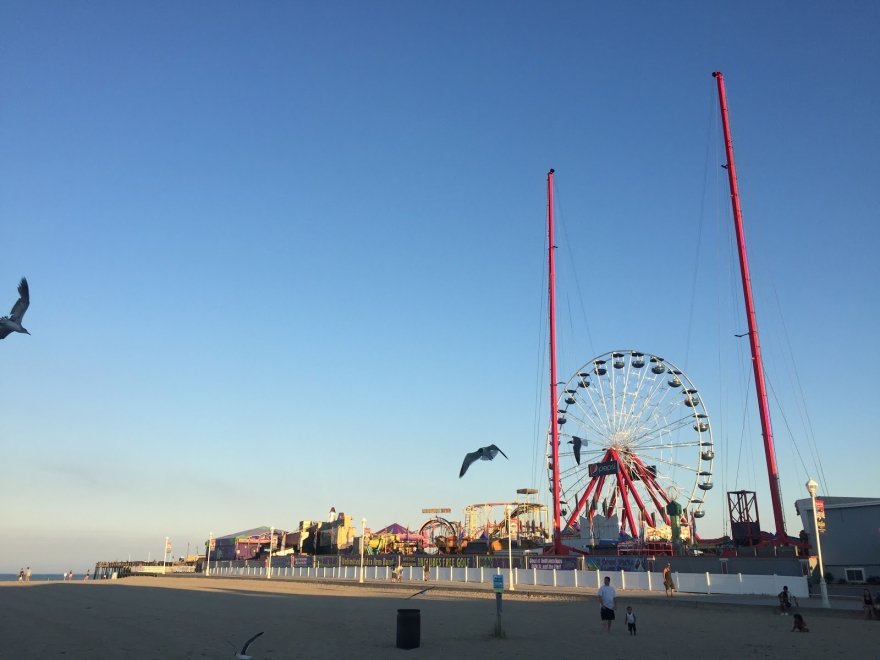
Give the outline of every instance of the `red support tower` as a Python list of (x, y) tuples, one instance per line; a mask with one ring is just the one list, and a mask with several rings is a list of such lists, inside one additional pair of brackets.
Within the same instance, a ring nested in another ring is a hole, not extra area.
[(553, 517), (552, 521), (553, 531), (553, 552), (558, 555), (566, 553), (562, 542), (559, 471), (559, 428), (557, 411), (558, 399), (558, 390), (556, 370), (556, 343), (555, 272), (554, 215), (553, 192), (553, 180), (554, 170), (550, 169), (547, 175), (548, 235), (548, 274), (550, 377), (550, 393), (551, 451), (553, 467)]
[(783, 516), (780, 487), (774, 447), (767, 393), (764, 375), (754, 302), (753, 300), (739, 194), (723, 76), (721, 72), (717, 71), (712, 74), (716, 78), (727, 159), (727, 168), (739, 257), (748, 326), (748, 330), (758, 402), (769, 482), (769, 487), (775, 521), (777, 543), (788, 542)]

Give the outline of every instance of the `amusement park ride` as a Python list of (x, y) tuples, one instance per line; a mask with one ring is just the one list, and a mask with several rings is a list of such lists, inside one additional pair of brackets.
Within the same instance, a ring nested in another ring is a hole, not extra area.
[[(550, 418), (547, 458), (552, 513), (534, 500), (535, 489), (519, 489), (523, 501), (476, 504), (465, 507), (465, 523), (459, 524), (437, 515), (429, 520), (417, 532), (425, 552), (461, 553), (485, 541), (484, 551), (500, 550), (502, 538), (519, 541), (520, 549), (543, 547), (544, 552), (560, 555), (595, 550), (597, 538), (629, 536), (639, 542), (697, 540), (696, 522), (705, 516), (704, 499), (713, 488), (714, 439), (709, 412), (695, 384), (675, 364), (657, 354), (631, 349), (610, 351), (587, 361), (565, 381), (558, 380), (556, 358), (556, 306), (553, 168), (547, 174), (548, 292), (550, 375)], [(728, 177), (753, 368), (776, 532), (770, 539), (760, 531), (755, 494), (744, 490), (727, 494), (733, 540), (740, 545), (789, 545), (798, 542), (786, 535), (761, 351), (749, 271), (723, 75), (714, 71), (722, 120)]]
[[(673, 541), (680, 526), (691, 527), (704, 515), (704, 496), (713, 488), (712, 467), (715, 454), (710, 417), (696, 387), (678, 367), (658, 355), (631, 349), (608, 352), (587, 362), (563, 383), (557, 379), (553, 169), (547, 174), (548, 232), (550, 391), (551, 424), (549, 433), (548, 470), (552, 496), (552, 546), (547, 550), (563, 555), (576, 548), (565, 542), (575, 528), (593, 528), (598, 516), (619, 519), (619, 531), (643, 539), (662, 526), (673, 530)], [(789, 544), (785, 530), (765, 382), (745, 242), (723, 76), (715, 71), (727, 159), (727, 169), (748, 325), (748, 331), (776, 529), (775, 544)], [(739, 496), (729, 500), (731, 519), (746, 526), (757, 525), (757, 507), (750, 507), (744, 493), (730, 494)]]

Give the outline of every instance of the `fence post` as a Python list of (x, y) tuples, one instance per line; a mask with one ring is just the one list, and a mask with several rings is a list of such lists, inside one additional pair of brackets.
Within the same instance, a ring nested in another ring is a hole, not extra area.
[(553, 567), (552, 571), (552, 575), (553, 579), (552, 583), (555, 588), (557, 585), (557, 569)]
[(601, 587), (602, 585), (601, 574), (601, 570), (600, 572), (597, 568), (596, 575), (597, 589)]
[(464, 582), (467, 583), (468, 581), (468, 568), (466, 565), (464, 568)]
[(707, 571), (705, 574), (706, 578), (706, 582), (707, 594), (711, 594), (711, 581), (709, 572)]
[(576, 568), (574, 571), (574, 587), (577, 588), (578, 586), (578, 571)]
[(647, 575), (648, 589), (649, 592), (652, 591), (652, 573), (651, 571), (647, 571)]
[(621, 578), (621, 588), (622, 590), (626, 590), (625, 570), (621, 570), (620, 572)]

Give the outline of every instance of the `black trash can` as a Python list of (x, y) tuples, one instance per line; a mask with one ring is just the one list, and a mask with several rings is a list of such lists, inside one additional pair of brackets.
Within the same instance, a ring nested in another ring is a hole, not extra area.
[(412, 649), (420, 646), (420, 609), (398, 609), (397, 622), (396, 647), (403, 649)]

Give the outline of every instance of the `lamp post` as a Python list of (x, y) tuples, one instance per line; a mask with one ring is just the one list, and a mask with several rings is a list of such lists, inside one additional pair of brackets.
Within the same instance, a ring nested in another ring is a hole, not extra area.
[(210, 563), (211, 553), (213, 542), (213, 532), (209, 532), (209, 537), (207, 551), (206, 568), (205, 575), (210, 577)]
[(806, 483), (806, 487), (811, 497), (815, 539), (816, 543), (816, 548), (820, 577), (820, 591), (822, 606), (826, 608), (830, 607), (824, 574), (824, 570), (819, 533), (816, 506), (816, 494), (818, 485), (815, 480), (811, 479)]
[(271, 579), (271, 568), (272, 552), (274, 544), (274, 527), (270, 527), (269, 547), (269, 551), (267, 565), (267, 579)]
[(508, 546), (510, 592), (511, 591), (515, 591), (514, 577), (512, 561), (512, 537), (511, 514), (511, 505), (507, 505), (506, 509), (507, 515)]
[(360, 545), (360, 570), (359, 583), (364, 584), (364, 556), (365, 536), (365, 532), (366, 518), (362, 518), (362, 533)]

